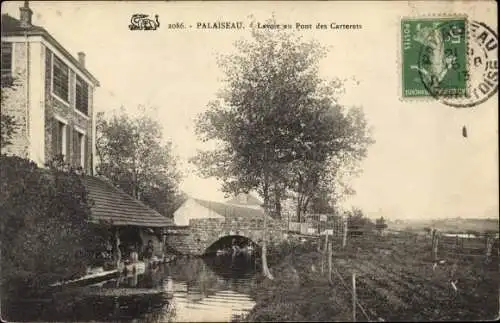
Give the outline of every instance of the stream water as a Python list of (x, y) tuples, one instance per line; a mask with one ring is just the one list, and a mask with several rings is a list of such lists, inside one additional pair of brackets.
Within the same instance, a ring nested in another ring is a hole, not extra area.
[(228, 322), (237, 320), (250, 311), (255, 304), (249, 293), (256, 285), (255, 270), (252, 262), (241, 261), (235, 264), (216, 256), (208, 259), (178, 259), (175, 263), (162, 265), (141, 275), (132, 275), (110, 280), (89, 286), (69, 288), (60, 293), (49, 295), (45, 298), (31, 299), (24, 299), (11, 304), (2, 317), (10, 321), (49, 321), (53, 322), (84, 321), (157, 322)]

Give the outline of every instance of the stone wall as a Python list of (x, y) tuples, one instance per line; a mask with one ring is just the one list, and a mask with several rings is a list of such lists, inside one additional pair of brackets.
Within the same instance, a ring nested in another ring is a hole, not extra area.
[(167, 247), (167, 252), (172, 252), (177, 254), (188, 255), (199, 255), (203, 254), (199, 246), (195, 241), (192, 236), (188, 233), (189, 234), (183, 234), (167, 235), (166, 241)]

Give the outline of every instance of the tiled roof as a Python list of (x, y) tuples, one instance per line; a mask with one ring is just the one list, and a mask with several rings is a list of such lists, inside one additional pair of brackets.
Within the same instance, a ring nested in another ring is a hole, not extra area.
[(241, 206), (234, 205), (198, 199), (194, 199), (197, 203), (227, 218), (230, 217), (241, 217), (239, 216), (247, 217), (251, 217), (258, 218), (264, 216), (264, 212), (262, 209), (258, 209)]
[(96, 221), (104, 221), (109, 222), (113, 225), (118, 226), (130, 225), (131, 226), (156, 227), (165, 227), (174, 226), (174, 221), (163, 216), (157, 212), (113, 185), (105, 180), (96, 177), (86, 176), (82, 180), (88, 192), (88, 196), (94, 203), (91, 209), (92, 219)]
[(248, 193), (243, 195), (248, 199), (244, 202), (242, 202), (239, 200), (239, 196), (238, 196), (235, 197), (226, 203), (230, 204), (250, 205), (252, 206), (261, 206), (263, 203), (254, 196), (251, 194)]
[(71, 61), (71, 63), (78, 67), (79, 70), (86, 76), (95, 83), (96, 86), (99, 86), (99, 82), (85, 67), (81, 65), (79, 61), (62, 46), (47, 30), (40, 26), (32, 25), (27, 28), (21, 27), (21, 21), (6, 14), (1, 14), (1, 32), (2, 36), (40, 36), (44, 37), (44, 38), (61, 52), (62, 52), (67, 59)]

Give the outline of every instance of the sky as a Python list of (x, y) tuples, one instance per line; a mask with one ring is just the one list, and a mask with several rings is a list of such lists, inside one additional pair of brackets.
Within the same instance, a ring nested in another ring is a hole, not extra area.
[[(400, 99), (400, 19), (404, 16), (419, 16), (446, 13), (467, 14), (496, 28), (496, 7), (494, 2), (395, 2), (252, 2), (97, 2), (31, 1), (30, 6), (34, 12), (33, 23), (44, 27), (73, 54), (83, 50), (86, 54), (86, 66), (102, 85), (96, 91), (95, 105), (97, 110), (108, 112), (123, 106), (130, 114), (141, 104), (157, 108), (156, 118), (163, 126), (165, 138), (171, 140), (185, 175), (181, 188), (191, 196), (218, 201), (225, 200), (217, 180), (199, 178), (187, 161), (197, 150), (205, 147), (194, 135), (194, 118), (205, 109), (221, 87), (221, 72), (216, 63), (216, 53), (230, 53), (236, 40), (249, 36), (249, 14), (263, 23), (274, 14), (277, 23), (312, 24), (313, 30), (294, 30), (306, 39), (315, 38), (330, 50), (320, 66), (320, 75), (326, 79), (338, 78), (346, 79), (346, 92), (339, 101), (346, 106), (362, 106), (376, 142), (369, 149), (368, 156), (362, 163), (363, 173), (351, 182), (357, 193), (345, 201), (344, 207), (357, 206), (370, 215), (381, 215), (390, 219), (427, 219), (453, 217), (481, 218), (498, 216), (498, 95), (472, 109), (455, 109), (434, 100), (408, 102)], [(183, 30), (168, 29), (167, 23), (183, 22), (187, 25), (220, 20), (244, 22), (245, 30), (199, 30), (195, 28)], [(158, 14), (161, 26), (157, 31), (129, 31), (130, 16), (135, 13)], [(362, 24), (359, 30), (315, 30), (316, 23)], [(18, 18), (21, 2), (2, 2), (2, 12)], [(462, 138), (462, 128), (465, 124), (470, 137)]]

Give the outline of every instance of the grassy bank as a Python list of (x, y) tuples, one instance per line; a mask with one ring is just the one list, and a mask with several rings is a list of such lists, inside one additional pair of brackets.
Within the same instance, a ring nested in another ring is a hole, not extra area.
[(349, 320), (349, 304), (343, 302), (345, 295), (337, 289), (332, 287), (326, 275), (321, 275), (321, 254), (316, 251), (317, 247), (310, 243), (285, 243), (269, 251), (269, 261), (272, 273), (276, 279), (272, 281), (261, 278), (258, 286), (253, 292), (253, 296), (256, 300), (256, 305), (245, 320), (255, 322), (282, 321), (316, 321)]
[(253, 292), (257, 304), (245, 320), (254, 322), (275, 321), (352, 321), (352, 313), (351, 274), (356, 273), (356, 294), (360, 305), (356, 309), (356, 319), (359, 321), (470, 320), (474, 321), (492, 319), (498, 314), (498, 257), (493, 258), (491, 262), (485, 263), (482, 256), (459, 257), (443, 253), (439, 258), (436, 265), (431, 258), (428, 242), (411, 238), (404, 240), (391, 237), (367, 237), (350, 240), (346, 249), (342, 250), (338, 241), (334, 241), (331, 282), (329, 280), (328, 265), (325, 255), (317, 251), (317, 245), (312, 243), (286, 243), (270, 251), (269, 259), (271, 271), (275, 278), (273, 281), (261, 279)]

